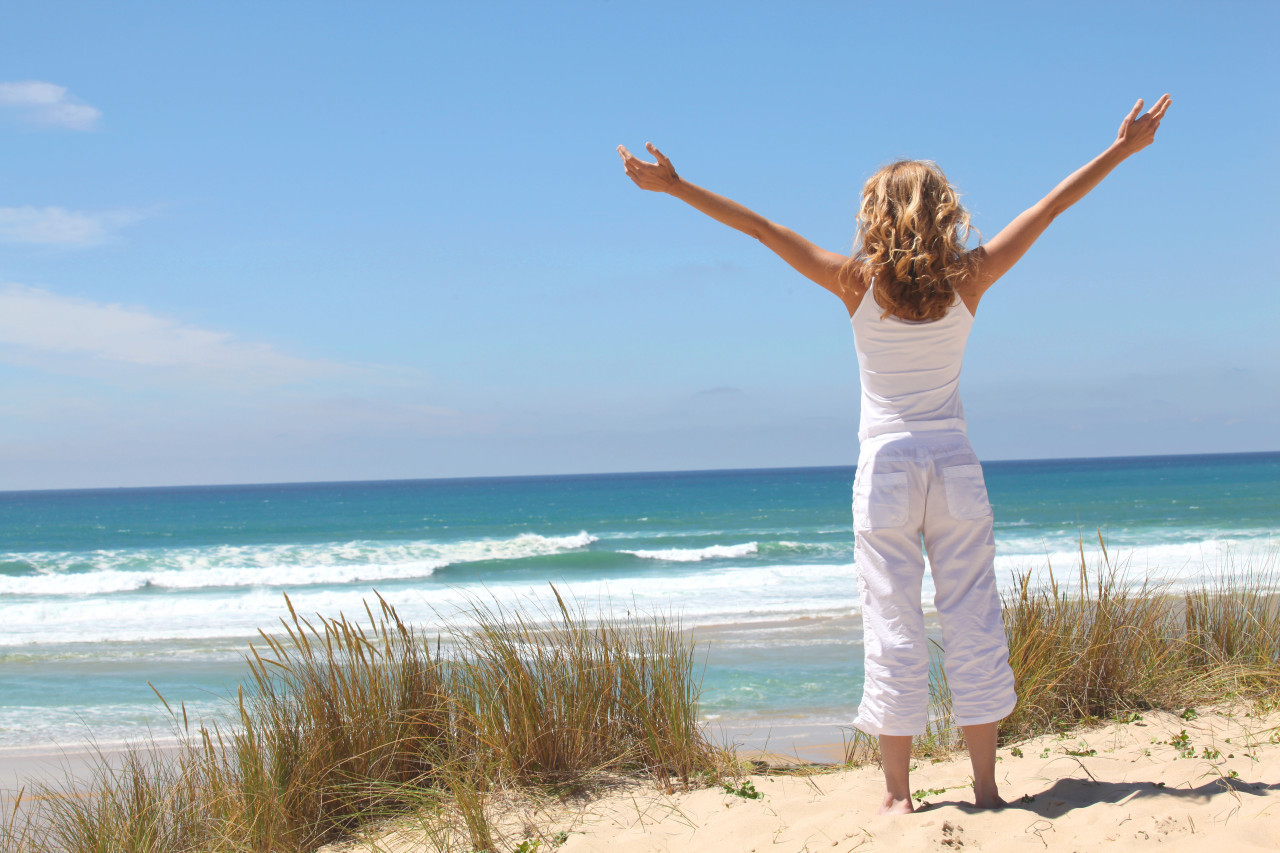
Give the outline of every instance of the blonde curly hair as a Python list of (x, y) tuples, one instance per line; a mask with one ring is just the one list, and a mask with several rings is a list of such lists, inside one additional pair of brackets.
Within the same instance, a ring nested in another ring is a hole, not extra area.
[(858, 220), (858, 249), (840, 272), (846, 287), (855, 282), (863, 282), (883, 310), (882, 317), (892, 316), (911, 321), (929, 321), (941, 319), (955, 302), (958, 285), (972, 272), (975, 258), (965, 245), (972, 229), (969, 216), (941, 169), (932, 161), (900, 160), (879, 169), (865, 183)]

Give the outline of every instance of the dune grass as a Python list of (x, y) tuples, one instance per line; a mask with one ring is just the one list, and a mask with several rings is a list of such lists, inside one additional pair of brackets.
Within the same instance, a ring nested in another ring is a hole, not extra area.
[(475, 627), (433, 641), (403, 623), (386, 601), (366, 610), (367, 622), (300, 616), (290, 605), (282, 636), (264, 635), (248, 654), (250, 678), (238, 697), (235, 726), (200, 728), (174, 750), (140, 747), (115, 758), (102, 755), (90, 780), (34, 791), (38, 799), (0, 819), (0, 851), (7, 853), (115, 851), (253, 851), (263, 853), (310, 851), (381, 818), (417, 811), (432, 803), (441, 850), (464, 842), (468, 850), (498, 850), (485, 808), (493, 790), (538, 788), (561, 792), (617, 774), (645, 777), (666, 788), (716, 773), (720, 758), (697, 724), (698, 683), (694, 680), (693, 650), (677, 621), (659, 615), (648, 619), (587, 618), (557, 595), (558, 612), (510, 614), (476, 603), (469, 612)]
[[(1114, 562), (1099, 533), (1099, 553), (1092, 568), (1081, 541), (1079, 562), (1065, 584), (1049, 569), (1047, 581), (1036, 583), (1033, 571), (1022, 571), (1001, 604), (1019, 702), (1000, 726), (1000, 741), (1005, 744), (1114, 719), (1130, 712), (1157, 709), (1175, 711), (1188, 707), (1244, 702), (1268, 708), (1280, 705), (1280, 570), (1274, 548), (1239, 564), (1229, 559), (1216, 574), (1217, 581), (1179, 592), (1171, 582), (1145, 577), (1136, 581), (1127, 566)], [(915, 754), (933, 758), (964, 746), (961, 735), (951, 723), (950, 696), (940, 662), (942, 648), (936, 648), (931, 673), (930, 729), (914, 743)], [(874, 739), (856, 736), (846, 743), (846, 759), (853, 764), (878, 758)]]
[(1048, 587), (1032, 588), (1029, 571), (1021, 576), (1016, 591), (1004, 602), (1006, 629), (1020, 700), (1014, 712), (1001, 725), (1002, 740), (1015, 740), (1091, 722), (1111, 719), (1126, 712), (1247, 701), (1273, 704), (1280, 693), (1280, 579), (1274, 553), (1238, 568), (1232, 561), (1222, 567), (1216, 581), (1178, 593), (1168, 581), (1130, 582), (1126, 567), (1114, 565), (1100, 536), (1100, 557), (1092, 573), (1082, 550), (1075, 589), (1061, 589), (1051, 573)]

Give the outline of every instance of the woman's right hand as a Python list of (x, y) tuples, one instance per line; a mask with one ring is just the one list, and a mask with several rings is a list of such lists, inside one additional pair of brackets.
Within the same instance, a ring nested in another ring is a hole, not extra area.
[(657, 163), (649, 163), (634, 156), (625, 146), (619, 145), (617, 150), (623, 160), (626, 173), (641, 189), (660, 192), (668, 192), (681, 181), (669, 159), (664, 155), (651, 143), (646, 143), (646, 148), (656, 159)]
[(1117, 136), (1116, 145), (1122, 148), (1126, 154), (1132, 154), (1150, 145), (1154, 140), (1154, 135), (1171, 102), (1171, 97), (1166, 92), (1144, 115), (1138, 115), (1145, 102), (1140, 98), (1122, 123)]

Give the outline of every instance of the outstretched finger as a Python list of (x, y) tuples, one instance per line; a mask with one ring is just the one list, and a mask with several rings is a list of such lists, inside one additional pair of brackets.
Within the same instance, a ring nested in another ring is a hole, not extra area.
[(1144, 104), (1144, 99), (1139, 98), (1126, 118), (1126, 124), (1131, 123), (1135, 121)]
[(663, 165), (670, 166), (670, 160), (652, 143), (646, 143), (646, 149), (655, 156), (659, 164)]
[(649, 165), (643, 160), (635, 156), (628, 151), (623, 159), (625, 167), (629, 173), (636, 173), (643, 167)]

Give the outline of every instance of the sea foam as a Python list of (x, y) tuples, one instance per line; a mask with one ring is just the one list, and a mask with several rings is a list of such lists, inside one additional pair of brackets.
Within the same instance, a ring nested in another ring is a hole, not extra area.
[(674, 562), (697, 562), (710, 559), (734, 559), (756, 554), (758, 550), (758, 542), (749, 542), (737, 545), (716, 545), (700, 548), (678, 548), (647, 550), (623, 550), (619, 552), (642, 558)]
[(333, 585), (427, 578), (436, 570), (453, 564), (543, 556), (584, 548), (598, 540), (586, 531), (574, 535), (546, 536), (528, 533), (505, 539), (468, 540), (453, 543), (360, 541), (311, 545), (255, 546), (9, 554), (0, 556), (0, 562), (28, 567), (20, 574), (0, 574), (0, 595), (39, 597), (105, 595), (149, 589), (182, 590)]

